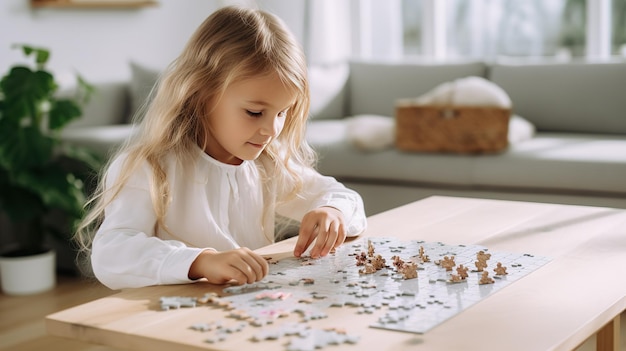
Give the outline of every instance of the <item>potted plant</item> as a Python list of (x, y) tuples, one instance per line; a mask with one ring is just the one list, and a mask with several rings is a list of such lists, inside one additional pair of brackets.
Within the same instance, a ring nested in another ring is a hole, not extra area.
[[(0, 80), (0, 215), (7, 223), (17, 245), (1, 249), (0, 255), (0, 278), (3, 291), (10, 294), (28, 294), (49, 290), (56, 284), (55, 253), (47, 244), (51, 235), (58, 238), (68, 239), (76, 222), (82, 217), (85, 200), (84, 184), (89, 170), (99, 168), (99, 159), (85, 149), (61, 143), (60, 131), (71, 121), (81, 116), (81, 104), (87, 100), (94, 89), (79, 77), (75, 96), (61, 97), (58, 92), (59, 87), (53, 75), (45, 66), (49, 57), (49, 50), (23, 45), (19, 45), (25, 56), (35, 62), (29, 65), (14, 65)], [(43, 269), (32, 266), (37, 262), (43, 262)], [(18, 272), (11, 270), (17, 265)]]

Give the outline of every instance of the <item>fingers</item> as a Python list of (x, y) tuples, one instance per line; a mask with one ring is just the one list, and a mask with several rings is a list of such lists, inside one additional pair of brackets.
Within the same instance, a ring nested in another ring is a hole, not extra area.
[(246, 261), (249, 265), (249, 267), (254, 267), (254, 271), (257, 278), (253, 281), (258, 281), (264, 278), (268, 274), (269, 270), (269, 265), (265, 259), (261, 256), (255, 253), (247, 248), (245, 248), (248, 254), (246, 257)]
[(343, 226), (340, 222), (336, 221), (329, 221), (326, 226), (320, 228), (327, 228), (324, 230), (320, 230), (317, 237), (317, 241), (311, 251), (311, 257), (314, 258), (323, 257), (327, 255), (337, 247), (341, 245), (345, 241), (346, 235)]
[(294, 250), (294, 257), (300, 257), (306, 250), (317, 236), (318, 235), (319, 227), (315, 221), (307, 221), (306, 215), (301, 224), (300, 230), (296, 244)]
[(325, 256), (343, 243), (347, 237), (344, 228), (344, 221), (342, 213), (337, 209), (330, 207), (321, 207), (310, 212), (305, 215), (302, 220), (299, 236), (294, 249), (294, 256), (299, 257), (304, 253), (314, 240), (316, 241), (314, 246), (311, 250), (311, 257), (316, 258)]
[(338, 234), (337, 238), (334, 245), (333, 246), (330, 250), (331, 253), (335, 251), (336, 248), (342, 245), (345, 241), (347, 237), (343, 224), (341, 223), (339, 227)]
[(230, 264), (233, 269), (233, 274), (232, 279), (236, 280), (240, 284), (249, 283), (253, 283), (262, 279), (268, 274), (269, 267), (264, 258), (248, 249), (249, 248), (241, 248), (232, 252), (237, 256)]
[(210, 283), (219, 284), (223, 284), (234, 280), (237, 284), (253, 283), (262, 279), (269, 273), (269, 266), (264, 258), (247, 248), (240, 248), (238, 249), (222, 252), (210, 252), (200, 256), (192, 265), (190, 269), (190, 278), (196, 279), (200, 277), (206, 278)]

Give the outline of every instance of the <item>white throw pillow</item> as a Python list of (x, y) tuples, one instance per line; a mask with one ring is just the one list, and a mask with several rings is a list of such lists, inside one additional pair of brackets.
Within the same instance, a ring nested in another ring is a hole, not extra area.
[(536, 130), (535, 126), (531, 122), (524, 118), (520, 116), (516, 115), (511, 115), (509, 122), (508, 136), (508, 140), (509, 144), (516, 144), (533, 138), (535, 134)]
[(392, 117), (376, 115), (358, 115), (346, 118), (346, 137), (349, 142), (360, 150), (367, 151), (376, 151), (385, 149), (393, 146), (395, 139), (395, 121)]

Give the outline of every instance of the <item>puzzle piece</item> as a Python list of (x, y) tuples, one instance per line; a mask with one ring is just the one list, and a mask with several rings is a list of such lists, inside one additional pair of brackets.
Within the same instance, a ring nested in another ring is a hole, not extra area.
[(205, 332), (214, 330), (219, 329), (223, 326), (222, 325), (221, 322), (212, 322), (210, 323), (197, 323), (190, 326), (190, 329), (197, 331)]
[(281, 338), (285, 336), (291, 336), (295, 335), (300, 336), (304, 336), (308, 335), (309, 331), (309, 326), (303, 323), (286, 323), (279, 327), (269, 328), (265, 328), (260, 331), (253, 336), (252, 339), (254, 341), (273, 340)]
[(340, 332), (333, 330), (310, 329), (305, 335), (296, 338), (292, 338), (287, 347), (287, 351), (313, 351), (331, 345), (337, 345), (345, 343), (353, 344), (358, 342), (359, 338), (358, 336), (353, 336), (345, 334), (345, 332)]
[(169, 296), (165, 296), (160, 298), (161, 310), (168, 310), (172, 308), (177, 309), (183, 307), (196, 307), (196, 303), (197, 299), (193, 297)]

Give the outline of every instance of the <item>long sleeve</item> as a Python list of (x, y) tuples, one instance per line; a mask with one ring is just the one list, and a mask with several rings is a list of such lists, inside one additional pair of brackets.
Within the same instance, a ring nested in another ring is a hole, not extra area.
[[(149, 184), (148, 175), (145, 168), (135, 173), (114, 200), (106, 207), (104, 220), (94, 239), (91, 260), (95, 275), (102, 283), (112, 289), (116, 289), (161, 284), (170, 284), (190, 282), (187, 276), (190, 266), (202, 249), (188, 247), (180, 241), (170, 240), (163, 240), (154, 236), (154, 231), (156, 220), (147, 184)], [(123, 160), (118, 160), (112, 164), (107, 183), (110, 187), (117, 177)]]
[(307, 168), (302, 168), (300, 173), (304, 181), (304, 187), (303, 192), (293, 199), (277, 206), (277, 213), (295, 220), (300, 221), (304, 214), (312, 210), (323, 206), (327, 206), (336, 208), (342, 212), (346, 221), (345, 229), (347, 236), (356, 236), (362, 233), (367, 228), (367, 220), (364, 209), (363, 201), (360, 195), (353, 190), (346, 187), (341, 183), (332, 177), (322, 175), (313, 169)]

